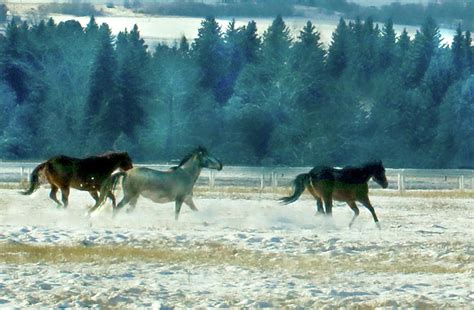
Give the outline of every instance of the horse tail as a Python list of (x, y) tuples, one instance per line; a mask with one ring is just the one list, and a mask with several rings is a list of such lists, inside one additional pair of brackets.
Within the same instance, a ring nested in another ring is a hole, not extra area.
[(39, 181), (39, 173), (46, 167), (47, 161), (45, 161), (37, 166), (32, 172), (30, 176), (30, 180), (29, 181), (30, 185), (28, 189), (24, 191), (20, 191), (19, 193), (23, 195), (30, 195), (38, 189), (40, 184)]
[(309, 173), (305, 173), (297, 176), (293, 182), (293, 186), (294, 190), (293, 194), (291, 196), (280, 198), (279, 201), (284, 204), (289, 204), (295, 202), (301, 195), (309, 184), (310, 180), (310, 175)]
[(99, 199), (97, 203), (93, 208), (93, 210), (94, 210), (102, 205), (105, 201), (108, 193), (114, 191), (118, 183), (119, 179), (123, 176), (125, 180), (126, 174), (127, 176), (126, 172), (118, 172), (114, 174), (113, 174), (104, 181), (101, 186)]

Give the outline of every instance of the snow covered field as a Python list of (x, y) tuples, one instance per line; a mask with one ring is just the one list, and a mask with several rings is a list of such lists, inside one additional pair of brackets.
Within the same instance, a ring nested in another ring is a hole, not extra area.
[(346, 206), (335, 204), (333, 221), (314, 215), (314, 201), (304, 198), (291, 205), (282, 206), (270, 198), (256, 200), (196, 197), (195, 201), (200, 211), (194, 212), (183, 206), (179, 222), (174, 221), (173, 204), (155, 204), (142, 198), (133, 213), (123, 212), (112, 220), (109, 203), (89, 220), (85, 215), (85, 207), (94, 201), (87, 194), (72, 190), (70, 198), (70, 207), (66, 210), (56, 209), (48, 196), (49, 190), (42, 188), (31, 196), (21, 196), (14, 190), (0, 189), (0, 307), (96, 307), (105, 308), (238, 307), (311, 307), (316, 308), (351, 307), (402, 307), (471, 308), (474, 303), (474, 198), (394, 197), (371, 196), (382, 227), (380, 232), (376, 227), (368, 211), (363, 208), (352, 229), (346, 228), (353, 212)]

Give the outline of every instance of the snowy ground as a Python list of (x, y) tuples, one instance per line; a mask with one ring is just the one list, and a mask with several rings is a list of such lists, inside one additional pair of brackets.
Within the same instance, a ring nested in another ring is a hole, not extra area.
[(193, 212), (184, 206), (178, 223), (173, 220), (173, 204), (156, 204), (141, 198), (134, 213), (123, 212), (113, 220), (109, 205), (89, 219), (84, 216), (86, 206), (92, 204), (92, 199), (85, 193), (72, 190), (69, 210), (57, 210), (48, 197), (48, 189), (42, 188), (31, 196), (21, 196), (14, 190), (0, 189), (0, 307), (111, 307), (124, 308), (219, 307), (302, 307), (325, 308), (342, 307), (385, 308), (402, 307), (471, 308), (474, 303), (474, 231), (474, 198), (418, 198), (373, 196), (372, 200), (382, 225), (382, 231), (377, 230), (369, 213), (365, 208), (351, 230), (346, 227), (353, 213), (347, 206), (334, 207), (334, 220), (314, 216), (313, 201), (304, 198), (291, 205), (281, 206), (273, 199), (251, 200), (223, 198), (219, 199), (195, 198), (199, 212)]

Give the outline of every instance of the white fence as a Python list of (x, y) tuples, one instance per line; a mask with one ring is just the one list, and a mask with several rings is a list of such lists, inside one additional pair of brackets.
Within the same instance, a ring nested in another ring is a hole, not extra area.
[[(207, 170), (203, 170), (197, 184), (203, 186), (207, 186), (211, 189), (216, 189), (220, 187), (240, 187), (253, 188), (256, 190), (275, 190), (280, 187), (289, 187), (297, 174), (308, 172), (312, 167), (254, 167), (232, 166), (224, 166), (223, 171)], [(386, 169), (386, 173), (389, 184), (389, 189), (396, 190), (400, 192), (412, 190), (449, 190), (474, 191), (474, 170), (458, 169)], [(15, 162), (0, 162), (0, 183), (20, 183), (27, 180), (31, 172), (38, 163)], [(136, 166), (144, 166), (160, 170), (165, 170), (173, 165), (155, 164), (139, 164)], [(368, 185), (372, 188), (379, 188), (372, 180)]]

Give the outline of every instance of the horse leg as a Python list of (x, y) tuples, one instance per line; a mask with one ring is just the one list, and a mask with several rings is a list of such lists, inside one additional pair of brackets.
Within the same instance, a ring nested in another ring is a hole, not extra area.
[(357, 200), (362, 203), (371, 213), (373, 217), (375, 223), (380, 230), (381, 228), (381, 227), (378, 220), (377, 216), (373, 207), (371, 204), (369, 199), (368, 196), (367, 196)]
[(56, 186), (57, 185), (51, 184), (51, 189), (49, 197), (54, 201), (56, 202), (58, 206), (62, 206), (61, 202), (58, 200), (56, 195), (59, 188)]
[(127, 204), (133, 199), (133, 196), (129, 195), (125, 195), (123, 198), (116, 207), (113, 208), (113, 216), (115, 216), (119, 210), (125, 206)]
[(332, 195), (325, 195), (323, 198), (325, 208), (325, 212), (327, 216), (332, 216)]
[(95, 205), (97, 205), (99, 200), (99, 196), (97, 192), (95, 191), (89, 191), (89, 193), (95, 201), (96, 202)]
[(99, 196), (97, 192), (98, 191), (89, 191), (90, 194), (95, 201), (95, 205), (90, 208), (89, 207), (88, 213), (89, 215), (96, 210), (99, 206)]
[(128, 213), (132, 212), (135, 209), (138, 198), (139, 197), (134, 197), (134, 198), (130, 200), (129, 205), (130, 203), (130, 207), (125, 211)]
[(190, 207), (193, 211), (198, 211), (197, 207), (195, 205), (193, 199), (192, 201), (192, 196), (187, 197), (184, 201), (184, 203)]
[(317, 206), (317, 210), (318, 214), (324, 214), (325, 212), (323, 206), (322, 200), (319, 198), (316, 199)]
[[(89, 214), (95, 211), (99, 206), (99, 196), (97, 192), (93, 191), (89, 192), (96, 202), (95, 205), (90, 208), (88, 212)], [(111, 191), (110, 190), (107, 194), (107, 197), (112, 200), (112, 203), (114, 210), (117, 206), (115, 197)]]
[(324, 210), (321, 198), (319, 197), (317, 193), (312, 186), (308, 186), (307, 188), (311, 195), (316, 199), (317, 209), (318, 214), (323, 214), (325, 213)]
[(61, 188), (62, 196), (62, 200), (64, 208), (67, 208), (68, 204), (68, 198), (70, 190), (69, 187), (63, 187)]
[(175, 202), (175, 220), (178, 220), (179, 215), (183, 201), (183, 199), (181, 198), (177, 198), (177, 200)]
[(107, 194), (107, 196), (112, 202), (113, 207), (115, 208), (117, 206), (116, 204), (116, 200), (114, 194), (111, 192), (113, 191), (109, 191)]
[(354, 215), (349, 224), (349, 228), (351, 227), (355, 220), (358, 216), (360, 212), (355, 202), (354, 201), (348, 202), (347, 203), (354, 213)]

